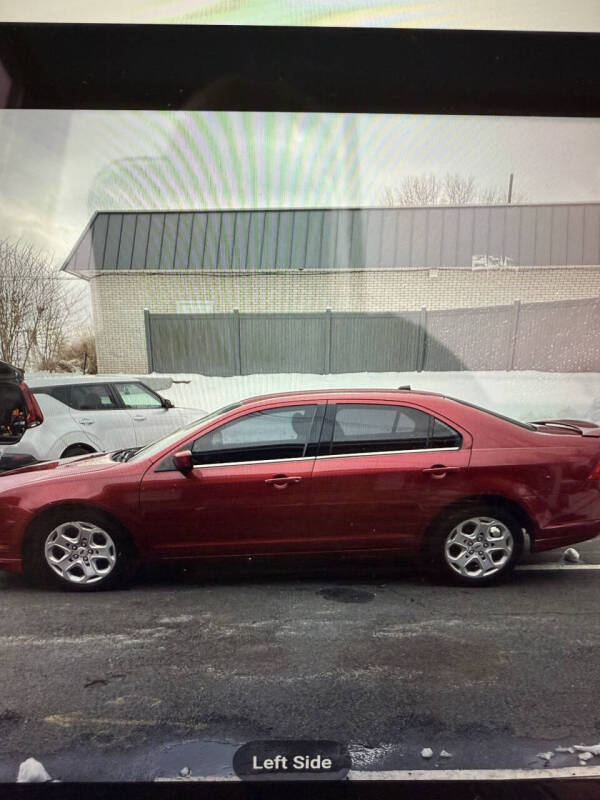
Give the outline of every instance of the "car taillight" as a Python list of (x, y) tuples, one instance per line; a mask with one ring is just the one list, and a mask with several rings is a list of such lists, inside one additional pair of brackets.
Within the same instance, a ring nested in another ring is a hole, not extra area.
[(26, 403), (27, 415), (26, 420), (27, 428), (31, 428), (41, 424), (43, 421), (43, 415), (39, 405), (35, 397), (26, 384), (23, 383), (19, 385)]
[(588, 480), (599, 480), (600, 482), (600, 461), (598, 461), (594, 467), (592, 471), (588, 477)]

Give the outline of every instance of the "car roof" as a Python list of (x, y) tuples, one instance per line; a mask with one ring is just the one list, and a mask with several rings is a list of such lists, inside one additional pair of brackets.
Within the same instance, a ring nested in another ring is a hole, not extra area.
[(396, 400), (400, 399), (415, 400), (422, 398), (441, 398), (445, 396), (438, 393), (413, 390), (409, 388), (400, 388), (396, 389), (388, 388), (337, 388), (306, 390), (272, 393), (249, 397), (241, 401), (241, 405), (269, 402), (279, 399), (285, 400), (296, 399), (302, 402), (312, 399), (333, 399), (340, 398), (357, 400), (378, 398), (388, 400)]
[(67, 385), (96, 384), (103, 384), (117, 382), (142, 383), (143, 381), (138, 377), (113, 375), (106, 376), (74, 374), (58, 374), (39, 376), (26, 376), (26, 380), (27, 384), (31, 389)]

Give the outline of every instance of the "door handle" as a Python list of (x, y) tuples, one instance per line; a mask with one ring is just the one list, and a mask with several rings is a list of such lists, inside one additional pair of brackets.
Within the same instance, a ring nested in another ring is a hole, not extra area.
[(265, 479), (265, 484), (269, 485), (273, 485), (275, 488), (280, 489), (286, 488), (288, 484), (296, 484), (300, 482), (302, 478), (298, 476), (292, 476), (280, 475), (269, 479)]
[(94, 424), (95, 421), (93, 419), (85, 418), (79, 418), (78, 422), (83, 425), (90, 425)]
[(421, 472), (430, 474), (432, 478), (436, 479), (440, 479), (444, 478), (447, 472), (454, 472), (459, 471), (463, 468), (459, 466), (447, 466), (438, 464), (428, 468), (424, 468)]
[(144, 416), (135, 416), (134, 415), (133, 420), (138, 421), (142, 421), (146, 420), (146, 417)]

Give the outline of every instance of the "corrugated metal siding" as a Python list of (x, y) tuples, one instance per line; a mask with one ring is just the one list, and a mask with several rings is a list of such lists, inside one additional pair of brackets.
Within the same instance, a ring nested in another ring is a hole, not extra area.
[(596, 265), (600, 263), (600, 204), (352, 209), (300, 209), (296, 210), (123, 213), (97, 213), (63, 267), (73, 271), (129, 269), (175, 269), (210, 270), (329, 269), (412, 267), (417, 268), (471, 267), (473, 256), (484, 255), (510, 259), (515, 265), (530, 266), (570, 265)]

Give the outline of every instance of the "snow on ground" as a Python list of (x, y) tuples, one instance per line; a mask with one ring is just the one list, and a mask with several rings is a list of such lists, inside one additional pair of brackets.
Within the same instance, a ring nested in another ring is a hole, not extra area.
[(353, 769), (367, 769), (374, 766), (386, 756), (394, 751), (395, 747), (393, 744), (381, 744), (377, 746), (369, 747), (359, 744), (351, 744), (347, 747), (351, 756)]
[[(414, 389), (440, 392), (522, 420), (553, 418), (591, 419), (600, 423), (600, 373), (547, 373), (530, 371), (512, 372), (448, 372), (364, 373), (322, 375), (314, 374), (272, 374), (223, 377), (208, 377), (196, 374), (170, 374), (174, 382), (170, 388), (161, 390), (162, 394), (180, 406), (196, 407), (212, 411), (242, 398), (271, 392), (326, 388), (394, 388), (408, 384)], [(154, 374), (150, 378), (165, 377)]]
[[(564, 418), (589, 419), (600, 423), (600, 373), (553, 373), (530, 371), (458, 372), (431, 372), (320, 374), (260, 374), (226, 377), (212, 377), (195, 374), (160, 373), (104, 376), (111, 380), (141, 380), (179, 406), (202, 409), (209, 412), (246, 397), (273, 392), (329, 388), (396, 388), (403, 385), (411, 385), (413, 389), (440, 392), (525, 421), (546, 418)], [(25, 379), (32, 384), (51, 384), (55, 378), (66, 377), (47, 373), (28, 373)], [(98, 380), (101, 376), (73, 376), (69, 379), (83, 381)]]

